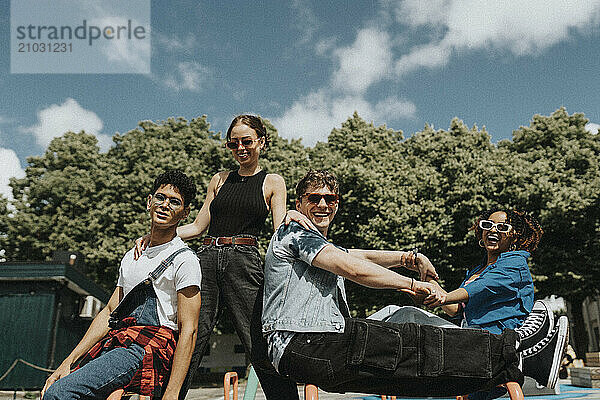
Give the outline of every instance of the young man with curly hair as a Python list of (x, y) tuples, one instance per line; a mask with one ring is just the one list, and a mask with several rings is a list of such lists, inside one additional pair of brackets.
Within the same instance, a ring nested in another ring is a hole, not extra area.
[[(201, 275), (198, 259), (176, 234), (177, 225), (189, 215), (191, 203), (197, 192), (192, 180), (179, 170), (165, 172), (156, 178), (151, 192), (146, 199), (151, 221), (150, 245), (136, 261), (133, 256), (133, 249), (129, 250), (122, 259), (116, 288), (107, 305), (94, 319), (81, 341), (48, 379), (42, 391), (42, 398), (61, 400), (86, 398), (91, 399), (105, 399), (114, 391), (124, 389), (154, 398), (177, 399), (187, 371), (195, 344), (200, 304), (200, 291)], [(75, 371), (71, 372), (72, 365), (83, 356)]]

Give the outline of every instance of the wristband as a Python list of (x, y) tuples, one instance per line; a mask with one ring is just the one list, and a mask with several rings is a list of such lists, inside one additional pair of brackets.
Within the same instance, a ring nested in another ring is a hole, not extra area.
[(413, 248), (411, 252), (412, 252), (413, 258), (412, 262), (413, 266), (416, 266), (418, 253), (418, 248), (416, 247), (414, 248)]

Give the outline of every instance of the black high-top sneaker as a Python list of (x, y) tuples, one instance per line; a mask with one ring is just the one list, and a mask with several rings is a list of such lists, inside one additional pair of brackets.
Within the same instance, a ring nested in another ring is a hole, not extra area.
[(548, 335), (554, 327), (554, 315), (547, 302), (543, 300), (539, 300), (534, 303), (532, 311), (527, 317), (521, 326), (515, 329), (519, 336), (520, 342), (518, 349), (519, 351), (523, 351), (535, 345)]
[(551, 389), (555, 387), (563, 354), (567, 344), (568, 332), (568, 320), (566, 316), (561, 316), (553, 330), (544, 338), (536, 344), (521, 352), (523, 359), (523, 374), (534, 378), (538, 383)]

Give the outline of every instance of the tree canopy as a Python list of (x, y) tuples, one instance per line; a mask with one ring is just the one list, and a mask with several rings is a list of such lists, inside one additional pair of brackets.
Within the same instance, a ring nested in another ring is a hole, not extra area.
[[(294, 185), (308, 169), (330, 169), (338, 176), (341, 186), (340, 208), (331, 231), (333, 241), (345, 247), (385, 249), (410, 249), (417, 247), (432, 260), (449, 289), (457, 288), (467, 269), (479, 263), (483, 255), (470, 228), (476, 217), (484, 210), (491, 208), (514, 208), (530, 212), (539, 219), (546, 234), (530, 262), (538, 296), (554, 294), (574, 300), (598, 293), (600, 268), (597, 256), (600, 250), (600, 136), (586, 131), (584, 114), (568, 114), (563, 107), (549, 116), (535, 115), (530, 124), (514, 130), (512, 139), (494, 143), (485, 128), (467, 127), (458, 119), (452, 120), (448, 130), (436, 130), (429, 126), (407, 138), (399, 131), (367, 122), (355, 114), (331, 132), (326, 142), (308, 148), (299, 140), (288, 140), (279, 136), (275, 127), (266, 120), (272, 143), (261, 159), (261, 164), (268, 172), (283, 175), (288, 187), (288, 208), (294, 208)], [(25, 178), (11, 180), (14, 199), (9, 206), (6, 199), (0, 197), (0, 248), (5, 249), (7, 260), (48, 260), (56, 249), (79, 251), (86, 256), (86, 273), (106, 287), (113, 286), (120, 257), (148, 227), (144, 202), (155, 176), (164, 169), (181, 168), (194, 179), (198, 187), (196, 210), (201, 206), (210, 177), (219, 171), (237, 167), (218, 132), (212, 131), (205, 115), (190, 121), (171, 118), (162, 122), (142, 121), (136, 129), (114, 136), (114, 146), (106, 153), (100, 153), (95, 137), (83, 132), (68, 132), (52, 141), (42, 156), (29, 158)], [(398, 301), (401, 295), (387, 291), (374, 298), (371, 290), (351, 287), (350, 305), (356, 315), (364, 315), (385, 304)], [(265, 246), (272, 232), (268, 221), (261, 242)]]

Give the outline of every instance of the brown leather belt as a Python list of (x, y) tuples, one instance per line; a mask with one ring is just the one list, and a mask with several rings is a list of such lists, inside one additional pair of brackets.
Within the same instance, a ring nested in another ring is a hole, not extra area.
[(213, 245), (218, 247), (228, 245), (246, 245), (257, 246), (258, 244), (256, 239), (251, 237), (205, 237), (203, 240), (203, 245)]

